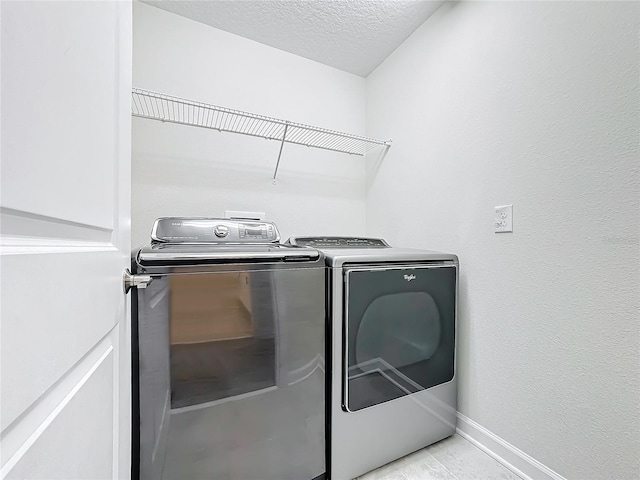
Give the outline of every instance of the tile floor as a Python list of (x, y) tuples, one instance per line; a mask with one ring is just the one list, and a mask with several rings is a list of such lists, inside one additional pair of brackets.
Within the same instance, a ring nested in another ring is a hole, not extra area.
[(498, 480), (521, 480), (521, 478), (509, 470), (487, 454), (457, 434), (444, 440), (359, 477), (355, 480)]

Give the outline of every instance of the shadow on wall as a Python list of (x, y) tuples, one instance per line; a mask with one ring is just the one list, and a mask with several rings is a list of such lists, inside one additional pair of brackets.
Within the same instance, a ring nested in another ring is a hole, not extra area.
[(363, 200), (365, 193), (365, 168), (362, 157), (354, 156), (292, 144), (284, 144), (275, 186), (272, 182), (281, 143), (250, 136), (216, 132), (141, 119), (133, 122), (132, 164), (134, 184), (165, 188), (178, 194), (191, 189), (244, 192), (284, 192), (305, 197), (316, 196)]
[(367, 191), (372, 187), (373, 182), (377, 175), (379, 170), (391, 147), (387, 146), (376, 152), (372, 152), (366, 155), (366, 189)]
[(273, 184), (273, 168), (275, 164), (275, 156), (272, 165), (256, 166), (244, 163), (196, 158), (151, 154), (137, 154), (133, 153), (134, 169), (141, 173), (136, 176), (138, 182), (154, 186), (168, 186), (178, 189), (210, 189), (255, 192), (267, 189), (285, 190), (290, 194), (313, 196), (327, 196), (361, 200), (364, 194), (364, 179), (344, 177), (320, 173), (307, 173), (299, 171), (289, 171), (281, 165), (275, 184)]
[[(456, 332), (456, 363), (455, 367), (459, 385), (467, 384), (466, 379), (470, 372), (469, 358), (465, 353), (470, 351), (471, 317), (469, 310), (470, 305), (468, 291), (468, 282), (464, 270), (464, 260), (459, 259), (460, 263), (458, 282), (457, 317)], [(459, 389), (458, 403), (457, 407), (458, 411), (467, 411), (467, 399), (464, 394), (460, 394), (462, 389)]]

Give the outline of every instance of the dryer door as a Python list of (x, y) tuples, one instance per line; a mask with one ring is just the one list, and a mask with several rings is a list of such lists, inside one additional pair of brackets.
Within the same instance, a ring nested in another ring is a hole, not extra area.
[(345, 268), (345, 301), (343, 387), (343, 408), (350, 413), (451, 381), (454, 377), (455, 351), (456, 282), (457, 268), (452, 264), (420, 265), (353, 266)]

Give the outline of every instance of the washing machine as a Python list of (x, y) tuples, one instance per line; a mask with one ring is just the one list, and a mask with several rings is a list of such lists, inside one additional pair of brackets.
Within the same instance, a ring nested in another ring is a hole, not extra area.
[(327, 470), (332, 480), (349, 480), (449, 436), (455, 432), (457, 404), (456, 371), (456, 311), (459, 262), (456, 255), (432, 251), (392, 248), (383, 239), (344, 237), (295, 237), (288, 240), (293, 245), (315, 248), (324, 254), (327, 267), (328, 356), (331, 360), (327, 377)]
[(208, 218), (171, 217), (157, 219), (152, 230), (151, 243), (132, 252), (132, 284), (137, 285), (132, 303), (133, 356), (133, 407), (132, 478), (143, 480), (320, 480), (325, 478), (325, 263), (317, 249), (282, 245), (276, 225), (270, 222)]

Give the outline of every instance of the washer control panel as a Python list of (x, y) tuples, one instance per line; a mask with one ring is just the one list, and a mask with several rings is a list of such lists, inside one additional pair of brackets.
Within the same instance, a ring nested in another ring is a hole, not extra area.
[(383, 239), (359, 237), (294, 237), (287, 240), (291, 245), (300, 246), (305, 246), (319, 248), (384, 248), (390, 246)]
[(260, 243), (277, 243), (280, 239), (279, 233), (275, 224), (271, 222), (244, 220), (235, 220), (214, 218), (184, 217), (165, 217), (157, 219), (154, 224), (151, 236), (153, 242), (176, 243), (249, 243), (253, 244)]

